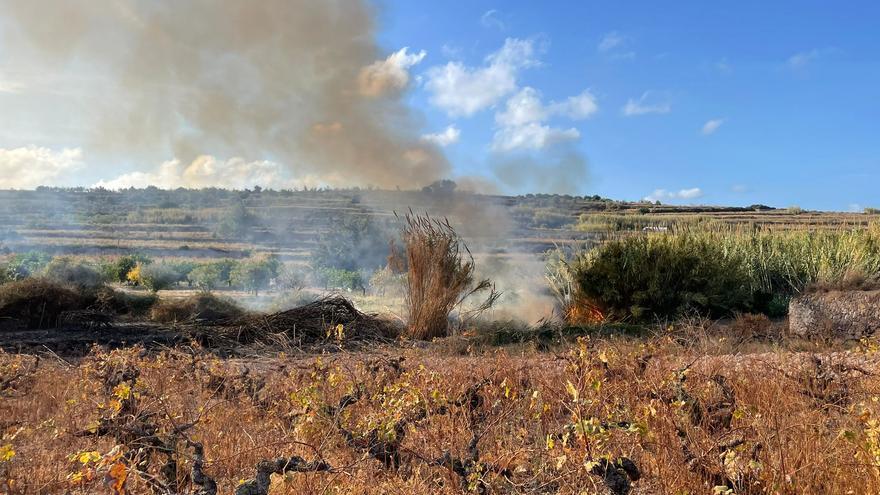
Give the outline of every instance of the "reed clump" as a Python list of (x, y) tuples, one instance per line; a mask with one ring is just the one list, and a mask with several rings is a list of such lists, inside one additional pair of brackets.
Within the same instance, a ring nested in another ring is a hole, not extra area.
[(450, 316), (468, 297), (485, 291), (489, 294), (483, 302), (468, 310), (460, 312), (459, 316), (466, 318), (488, 309), (497, 299), (498, 295), (489, 279), (475, 280), (475, 265), (473, 257), (460, 237), (447, 220), (437, 220), (426, 215), (418, 215), (411, 212), (404, 217), (401, 235), (405, 248), (406, 266), (405, 303), (408, 319), (407, 336), (418, 339), (428, 339), (450, 335)]

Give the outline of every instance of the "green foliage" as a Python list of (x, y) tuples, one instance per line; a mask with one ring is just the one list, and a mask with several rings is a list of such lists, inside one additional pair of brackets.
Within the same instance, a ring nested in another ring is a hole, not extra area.
[(747, 282), (739, 271), (740, 265), (738, 259), (725, 256), (722, 246), (696, 236), (682, 235), (678, 236), (637, 236), (607, 243), (585, 258), (575, 273), (579, 291), (616, 319), (648, 320), (658, 317), (674, 317), (691, 310), (718, 316), (749, 307), (750, 297)]
[(360, 289), (365, 287), (363, 277), (359, 271), (355, 270), (349, 270), (338, 268), (326, 267), (315, 270), (315, 276), (319, 284), (328, 289), (346, 289), (351, 290)]
[(221, 286), (228, 281), (228, 271), (226, 279), (223, 277), (222, 266), (218, 263), (206, 263), (193, 268), (187, 275), (188, 280), (198, 288), (205, 291), (209, 291)]
[(146, 266), (152, 263), (152, 259), (142, 254), (128, 254), (120, 257), (111, 263), (104, 266), (105, 275), (109, 280), (121, 282), (127, 282), (129, 273), (138, 265)]
[(14, 254), (7, 262), (5, 268), (6, 273), (4, 278), (11, 281), (24, 279), (39, 274), (51, 260), (51, 256), (45, 253), (36, 251), (31, 251), (26, 253)]
[(581, 214), (575, 229), (588, 232), (617, 232), (651, 230), (659, 230), (683, 228), (711, 228), (718, 225), (718, 221), (708, 216), (700, 215), (675, 215), (653, 214), (647, 212), (635, 214), (613, 213)]
[(104, 280), (104, 275), (94, 266), (82, 260), (75, 259), (71, 257), (61, 256), (63, 257), (54, 257), (47, 265), (45, 269), (45, 274), (47, 278), (58, 282), (85, 288), (94, 288), (103, 284)]
[(279, 274), (280, 267), (280, 263), (277, 257), (272, 256), (259, 259), (250, 259), (239, 262), (231, 272), (230, 279), (233, 285), (240, 287), (258, 294), (259, 290), (267, 288), (270, 281)]
[(163, 263), (157, 263), (148, 265), (139, 265), (139, 275), (137, 279), (137, 283), (154, 292), (170, 288), (179, 281), (180, 275), (170, 266)]
[(176, 283), (188, 281), (188, 276), (192, 270), (201, 265), (197, 262), (192, 260), (173, 260), (165, 262), (173, 271), (177, 273), (178, 277)]
[(349, 271), (355, 271), (361, 269), (374, 270), (384, 266), (389, 249), (389, 240), (392, 236), (382, 230), (370, 216), (355, 216), (347, 215), (339, 217), (329, 223), (333, 226), (333, 230), (321, 236), (318, 244), (312, 253), (311, 264), (316, 271), (329, 268), (336, 268)]
[(563, 210), (552, 208), (532, 208), (525, 206), (515, 208), (514, 216), (522, 223), (533, 228), (548, 228), (557, 229), (571, 226), (576, 221), (570, 212)]
[(813, 286), (844, 287), (877, 280), (880, 275), (880, 230), (875, 229), (831, 231), (796, 231), (784, 232), (720, 230), (686, 231), (673, 234), (656, 234), (632, 236), (610, 241), (567, 262), (577, 290), (613, 317), (649, 320), (658, 317), (674, 317), (691, 310), (715, 316), (729, 315), (738, 311), (757, 311), (773, 316), (784, 314), (788, 298)]
[(242, 238), (253, 224), (255, 219), (253, 215), (249, 213), (242, 202), (238, 201), (222, 216), (216, 227), (216, 233), (222, 237), (231, 238)]

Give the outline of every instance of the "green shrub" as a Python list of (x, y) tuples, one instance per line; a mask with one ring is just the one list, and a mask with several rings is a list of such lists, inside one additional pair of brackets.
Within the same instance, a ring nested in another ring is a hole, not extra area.
[[(761, 312), (771, 316), (784, 315), (790, 296), (815, 287), (864, 288), (880, 278), (880, 230), (874, 228), (865, 230), (772, 232), (764, 231), (706, 230), (632, 236), (610, 241), (567, 261), (568, 273), (576, 291), (612, 318), (644, 320), (673, 317), (692, 310), (712, 316), (724, 316), (739, 312)], [(562, 287), (564, 283), (551, 278), (551, 287)]]
[(365, 286), (363, 277), (359, 271), (355, 270), (348, 270), (340, 268), (325, 267), (315, 271), (316, 281), (326, 289), (345, 289), (350, 290), (363, 289)]
[(124, 283), (128, 281), (128, 275), (136, 266), (141, 265), (145, 266), (151, 264), (152, 260), (147, 256), (139, 254), (128, 254), (120, 257), (108, 264), (104, 265), (105, 276), (110, 280)]
[(222, 267), (216, 263), (205, 263), (194, 268), (188, 273), (187, 277), (190, 282), (200, 289), (205, 291), (209, 291), (221, 286), (224, 282), (222, 275)]
[(579, 290), (614, 319), (650, 320), (659, 317), (674, 317), (690, 310), (717, 316), (750, 307), (749, 284), (738, 259), (727, 257), (721, 246), (695, 236), (683, 235), (679, 236), (637, 236), (607, 243), (588, 256), (576, 270), (575, 275)]
[(271, 256), (266, 258), (245, 260), (238, 263), (230, 274), (230, 279), (233, 285), (243, 288), (258, 295), (260, 290), (268, 287), (270, 281), (278, 275), (280, 268), (280, 263), (277, 257)]
[(36, 251), (29, 251), (31, 252), (15, 254), (7, 261), (5, 269), (6, 273), (4, 277), (8, 280), (21, 280), (39, 274), (51, 260), (51, 256), (45, 253)]
[(143, 286), (153, 292), (170, 288), (176, 284), (179, 279), (179, 274), (166, 264), (160, 263), (147, 265), (138, 265), (139, 270), (138, 272), (137, 283)]

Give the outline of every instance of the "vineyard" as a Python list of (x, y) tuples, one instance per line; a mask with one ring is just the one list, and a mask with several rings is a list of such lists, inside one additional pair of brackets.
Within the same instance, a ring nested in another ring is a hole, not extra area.
[(726, 494), (872, 493), (880, 490), (880, 345), (871, 331), (841, 336), (825, 326), (798, 336), (789, 331), (788, 302), (804, 295), (836, 290), (874, 294), (880, 286), (880, 237), (873, 215), (795, 212), (760, 208), (701, 211), (590, 198), (462, 196), (457, 204), (487, 211), (489, 204), (509, 203), (504, 228), (493, 232), (460, 216), (433, 216), (386, 205), (384, 210), (368, 195), (412, 194), (436, 207), (444, 201), (430, 193), (308, 191), (285, 195), (348, 203), (342, 216), (312, 213), (283, 222), (262, 210), (283, 193), (253, 191), (228, 206), (228, 191), (186, 193), (203, 201), (203, 208), (181, 208), (183, 191), (134, 191), (123, 203), (101, 198), (102, 210), (84, 214), (90, 195), (115, 193), (42, 191), (9, 194), (66, 194), (76, 206), (54, 219), (7, 215), (0, 275), (0, 490), (5, 493), (223, 494), (391, 493)]
[(5, 434), (1, 467), (5, 493), (235, 493), (239, 495), (277, 493), (870, 493), (880, 489), (880, 439), (876, 350), (868, 346), (856, 351), (819, 354), (764, 352), (740, 356), (711, 353), (713, 344), (669, 336), (641, 340), (581, 338), (567, 348), (549, 352), (488, 350), (458, 356), (441, 350), (383, 346), (359, 353), (340, 352), (315, 357), (269, 356), (225, 361), (197, 346), (153, 352), (132, 348), (108, 352), (97, 349), (76, 364), (53, 356), (2, 355), (2, 415)]

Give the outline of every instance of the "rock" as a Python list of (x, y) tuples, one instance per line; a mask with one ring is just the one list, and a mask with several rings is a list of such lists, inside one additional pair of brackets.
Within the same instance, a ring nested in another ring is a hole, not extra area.
[(807, 338), (818, 337), (840, 339), (857, 339), (872, 335), (880, 329), (880, 289), (869, 291), (829, 291), (804, 294), (792, 299), (789, 306), (789, 330), (791, 334)]

